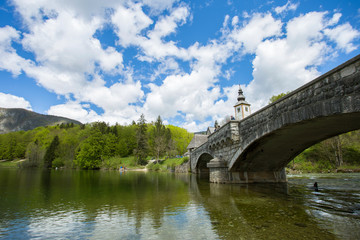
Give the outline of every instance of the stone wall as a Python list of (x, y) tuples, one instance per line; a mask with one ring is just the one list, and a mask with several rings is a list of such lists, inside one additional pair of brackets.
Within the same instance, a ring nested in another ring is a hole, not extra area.
[(175, 167), (175, 173), (188, 173), (190, 170), (190, 161), (187, 162)]

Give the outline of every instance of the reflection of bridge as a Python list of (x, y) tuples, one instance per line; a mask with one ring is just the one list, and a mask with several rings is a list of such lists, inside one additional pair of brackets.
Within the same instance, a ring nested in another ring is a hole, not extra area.
[(239, 121), (230, 121), (209, 136), (204, 144), (191, 151), (190, 155), (192, 172), (197, 173), (210, 172), (210, 182), (235, 183), (268, 182), (286, 182), (286, 177), (284, 168), (291, 160), (305, 149), (316, 143), (333, 136), (360, 128), (360, 54), (352, 59), (309, 83), (290, 93), (280, 100), (267, 106), (246, 118)]

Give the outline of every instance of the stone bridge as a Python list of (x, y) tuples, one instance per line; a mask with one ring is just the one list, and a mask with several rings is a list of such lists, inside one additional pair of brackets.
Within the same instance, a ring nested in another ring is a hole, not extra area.
[(213, 133), (209, 135), (206, 142), (190, 152), (191, 169), (192, 173), (210, 173), (210, 181), (221, 183), (283, 182), (287, 182), (284, 168), (291, 160), (307, 148), (325, 139), (350, 131), (360, 129), (360, 54), (352, 59), (285, 96), (281, 99), (265, 107), (242, 120), (229, 122)]

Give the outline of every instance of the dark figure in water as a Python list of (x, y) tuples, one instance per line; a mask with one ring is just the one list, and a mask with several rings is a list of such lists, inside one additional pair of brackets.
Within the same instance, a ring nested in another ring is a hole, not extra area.
[(316, 191), (320, 190), (318, 188), (318, 183), (316, 181), (314, 184), (314, 190)]

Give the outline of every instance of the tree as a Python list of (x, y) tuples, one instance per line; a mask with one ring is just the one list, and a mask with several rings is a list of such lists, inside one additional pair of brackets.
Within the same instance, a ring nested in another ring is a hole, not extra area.
[(44, 150), (40, 145), (38, 140), (34, 140), (36, 141), (30, 143), (27, 147), (26, 154), (26, 158), (29, 160), (22, 163), (22, 167), (39, 167), (44, 156)]
[(176, 152), (176, 154), (181, 155), (182, 155), (187, 151), (187, 147), (192, 139), (193, 138), (193, 134), (188, 132), (187, 130), (176, 126), (170, 125), (169, 126), (168, 124), (167, 129), (169, 129), (171, 133), (171, 138), (175, 148)]
[(279, 95), (275, 95), (270, 98), (269, 100), (269, 104), (274, 102), (278, 100), (288, 94), (289, 92), (285, 93), (280, 93)]
[(52, 163), (57, 156), (57, 155), (56, 151), (59, 145), (60, 144), (58, 135), (56, 135), (53, 139), (50, 145), (47, 149), (45, 153), (44, 160), (44, 167), (46, 168), (50, 168), (52, 167)]
[(141, 165), (145, 165), (147, 162), (146, 163), (146, 159), (148, 152), (148, 147), (147, 128), (146, 121), (144, 115), (145, 114), (141, 114), (140, 118), (137, 123), (136, 136), (137, 145), (134, 151), (134, 152), (136, 159), (136, 163)]
[(102, 134), (99, 128), (93, 128), (89, 137), (85, 140), (83, 142), (80, 146), (79, 150), (76, 156), (76, 164), (80, 167), (86, 169), (96, 169), (100, 168), (102, 161), (103, 149), (105, 142), (103, 138)]
[(164, 153), (166, 149), (167, 145), (167, 140), (165, 134), (166, 134), (166, 130), (164, 125), (160, 116), (159, 115), (154, 125), (153, 131), (152, 135), (153, 139), (152, 145), (153, 151), (156, 156), (156, 160), (159, 160), (160, 158)]

